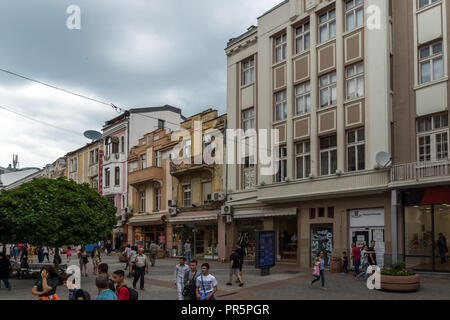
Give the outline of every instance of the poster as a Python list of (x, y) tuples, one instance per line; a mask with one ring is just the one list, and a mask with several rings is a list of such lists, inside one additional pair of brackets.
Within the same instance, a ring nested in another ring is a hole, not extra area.
[(256, 268), (260, 268), (271, 267), (275, 265), (275, 231), (256, 231)]

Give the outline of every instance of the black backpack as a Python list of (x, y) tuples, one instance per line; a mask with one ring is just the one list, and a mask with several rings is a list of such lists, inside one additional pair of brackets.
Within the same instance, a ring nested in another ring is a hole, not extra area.
[(139, 293), (136, 290), (125, 285), (124, 287), (129, 291), (129, 300), (138, 300)]

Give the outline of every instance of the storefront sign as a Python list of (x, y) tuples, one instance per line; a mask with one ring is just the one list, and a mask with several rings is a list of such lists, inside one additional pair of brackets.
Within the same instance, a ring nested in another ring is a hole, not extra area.
[(350, 227), (383, 227), (385, 223), (384, 218), (384, 208), (378, 208), (376, 209), (359, 209), (350, 211)]

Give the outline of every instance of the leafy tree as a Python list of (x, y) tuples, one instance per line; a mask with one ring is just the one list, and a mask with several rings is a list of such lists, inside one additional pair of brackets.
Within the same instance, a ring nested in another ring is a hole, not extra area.
[(7, 243), (28, 243), (38, 246), (48, 246), (57, 248), (67, 245), (85, 245), (107, 238), (116, 224), (116, 209), (109, 199), (100, 195), (87, 184), (80, 184), (60, 178), (56, 180), (48, 179), (36, 179), (13, 190), (0, 192), (0, 242)]

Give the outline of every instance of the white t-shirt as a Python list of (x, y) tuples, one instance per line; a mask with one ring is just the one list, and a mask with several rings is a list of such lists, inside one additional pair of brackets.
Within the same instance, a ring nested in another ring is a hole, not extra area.
[(199, 287), (199, 292), (202, 293), (209, 293), (213, 291), (214, 287), (218, 285), (218, 283), (216, 279), (213, 275), (209, 274), (205, 277), (202, 273), (197, 279), (196, 282), (196, 286)]
[(186, 242), (184, 245), (185, 252), (190, 252), (191, 250), (191, 243)]

